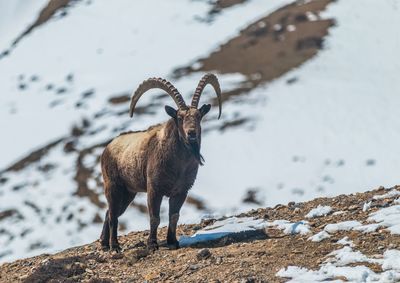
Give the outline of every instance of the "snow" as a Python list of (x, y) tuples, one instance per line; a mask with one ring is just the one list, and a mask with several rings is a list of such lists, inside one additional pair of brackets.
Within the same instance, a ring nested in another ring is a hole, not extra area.
[(316, 234), (308, 238), (308, 240), (315, 242), (319, 242), (330, 237), (329, 233), (328, 233), (325, 231), (321, 231)]
[(373, 221), (379, 223), (380, 226), (387, 227), (388, 230), (393, 234), (400, 234), (400, 205), (394, 205), (389, 207), (383, 208), (375, 212), (371, 213), (368, 219), (368, 220), (372, 222)]
[(250, 231), (259, 230), (263, 228), (263, 219), (243, 218), (232, 217), (224, 220), (216, 221), (214, 224), (196, 232), (195, 234), (189, 237), (187, 236), (181, 236), (179, 240), (179, 244), (183, 247), (193, 245), (198, 243), (216, 240), (226, 236), (246, 231)]
[(307, 12), (306, 13), (307, 18), (311, 21), (315, 21), (318, 20), (318, 17), (313, 13), (309, 11)]
[(274, 227), (284, 231), (282, 232), (289, 235), (300, 234), (302, 235), (310, 233), (310, 228), (307, 221), (289, 222), (291, 221), (280, 219), (281, 220), (268, 221), (261, 219), (254, 219), (250, 217), (245, 217), (241, 218), (237, 217), (231, 217), (226, 219), (217, 221), (213, 225), (203, 228), (191, 236), (181, 236), (178, 243), (183, 247), (193, 245), (198, 243), (216, 240), (226, 236), (242, 232), (249, 231), (262, 230), (268, 227)]
[(384, 252), (384, 255), (382, 267), (383, 270), (389, 270), (393, 269), (397, 271), (400, 271), (400, 251), (398, 250), (388, 250)]
[(324, 206), (318, 205), (318, 207), (316, 208), (314, 208), (304, 217), (309, 218), (313, 218), (318, 217), (325, 216), (332, 212), (332, 208), (329, 206)]
[(373, 197), (374, 200), (378, 200), (388, 198), (395, 196), (400, 195), (400, 191), (397, 190), (397, 189), (393, 189), (391, 190), (387, 193), (382, 195), (377, 195)]
[[(287, 283), (304, 282), (324, 282), (328, 280), (331, 282), (344, 282), (338, 279), (334, 280), (332, 279), (342, 276), (346, 278), (348, 282), (366, 282), (377, 281), (384, 278), (388, 278), (387, 272), (380, 276), (376, 274), (366, 266), (342, 267), (338, 267), (332, 264), (327, 264), (323, 265), (318, 271), (309, 270), (305, 268), (301, 268), (296, 266), (290, 266), (286, 269), (281, 269), (277, 274), (277, 276), (288, 278), (292, 278)], [(396, 279), (400, 278), (397, 273), (393, 281), (380, 281), (383, 282), (395, 282)]]
[(0, 0), (0, 15), (1, 13), (0, 22), (0, 53), (1, 53), (10, 47), (11, 43), (31, 25), (35, 21), (41, 10), (47, 4), (48, 0), (38, 0), (34, 1), (16, 0), (11, 1), (5, 0)]
[(338, 241), (336, 242), (339, 244), (346, 246), (354, 247), (354, 243), (350, 240), (349, 239), (346, 235), (345, 237), (344, 237)]
[(382, 226), (381, 224), (373, 223), (371, 224), (367, 224), (360, 226), (354, 228), (354, 230), (363, 232), (364, 233), (370, 233), (375, 231)]
[(334, 256), (334, 258), (328, 259), (329, 262), (333, 262), (337, 265), (339, 266), (343, 266), (347, 265), (351, 263), (362, 262), (375, 263), (379, 262), (379, 260), (371, 259), (366, 256), (359, 251), (353, 251), (353, 250), (350, 246), (346, 246), (341, 249), (334, 251), (329, 254), (329, 256)]
[(287, 220), (275, 220), (271, 222), (266, 224), (268, 226), (275, 226), (279, 229), (283, 230), (284, 233), (287, 234), (291, 235), (296, 234), (302, 234), (302, 235), (310, 233), (310, 228), (307, 221), (302, 221), (294, 222), (294, 223)]
[[(389, 230), (391, 234), (400, 234), (400, 205), (396, 204), (394, 200), (394, 204), (388, 207), (381, 208), (376, 211), (369, 214), (367, 221), (373, 223), (364, 224), (364, 225), (357, 221), (347, 221), (336, 223), (331, 223), (325, 226), (324, 230), (330, 233), (334, 233), (338, 231), (346, 231), (353, 230), (360, 231), (364, 233), (370, 233), (375, 231), (381, 228), (385, 228)], [(390, 196), (384, 196), (387, 198), (393, 197), (397, 195), (392, 193)], [(370, 206), (371, 202), (367, 205)]]
[(364, 203), (363, 208), (363, 210), (362, 208), (363, 212), (365, 212), (369, 210), (371, 206), (372, 202), (373, 201), (371, 201)]
[(337, 223), (332, 223), (325, 226), (324, 230), (329, 233), (334, 233), (340, 231), (348, 231), (356, 227), (361, 226), (361, 223), (358, 221), (351, 220), (349, 221), (345, 221)]
[(287, 31), (292, 32), (296, 30), (296, 26), (292, 25), (288, 25), (287, 27)]
[(261, 219), (255, 219), (248, 217), (241, 218), (235, 217), (231, 217), (226, 219), (217, 221), (212, 225), (204, 228), (198, 231), (192, 236), (180, 236), (179, 242), (182, 247), (219, 239), (226, 236), (248, 231), (262, 230), (269, 227), (273, 227), (284, 231), (283, 233), (291, 235), (298, 234), (302, 234), (302, 235), (310, 233), (310, 228), (307, 221), (292, 222), (285, 220), (280, 220), (268, 221)]
[[(332, 258), (328, 258), (325, 262), (321, 264), (318, 270), (310, 270), (303, 267), (293, 266), (289, 266), (278, 271), (276, 275), (280, 277), (290, 278), (289, 282), (336, 282), (344, 282), (336, 278), (340, 277), (344, 277), (348, 280), (345, 282), (397, 282), (400, 280), (399, 263), (399, 259), (400, 251), (396, 250), (388, 250), (383, 255), (383, 259), (376, 259), (367, 256), (358, 251), (353, 251), (351, 247), (346, 246), (329, 254)], [(381, 265), (384, 272), (380, 273), (375, 273), (365, 265), (346, 266), (353, 263), (365, 263), (372, 263)]]
[[(297, 266), (289, 266), (280, 270), (276, 275), (281, 277), (290, 278), (289, 282), (322, 282), (335, 280), (338, 282), (343, 282), (338, 277), (344, 277), (351, 282), (399, 282), (400, 278), (400, 250), (392, 249), (385, 250), (382, 254), (376, 254), (369, 256), (365, 255), (361, 251), (355, 250), (355, 245), (346, 235), (336, 243), (343, 245), (341, 249), (335, 250), (328, 254), (327, 259), (321, 263), (318, 270), (310, 270), (306, 268)], [(314, 235), (307, 240), (319, 242), (330, 235), (327, 232), (333, 233), (339, 231), (344, 231), (357, 230), (366, 233), (372, 232), (382, 227), (386, 227), (392, 233), (397, 235), (399, 227), (400, 210), (399, 205), (394, 204), (391, 206), (382, 208), (370, 214), (367, 221), (379, 223), (374, 223), (362, 225), (357, 221), (346, 221), (327, 225), (324, 230)], [(366, 263), (380, 265), (383, 271), (380, 273), (373, 272), (371, 269), (364, 265)], [(393, 198), (397, 194), (392, 194), (388, 196)], [(355, 266), (348, 266), (351, 264)]]

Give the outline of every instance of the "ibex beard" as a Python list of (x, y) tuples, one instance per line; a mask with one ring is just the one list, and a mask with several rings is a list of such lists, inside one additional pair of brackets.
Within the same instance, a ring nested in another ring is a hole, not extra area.
[(178, 108), (165, 106), (166, 113), (171, 117), (167, 122), (151, 127), (144, 131), (123, 133), (107, 145), (101, 157), (101, 165), (104, 182), (105, 195), (108, 203), (108, 207), (100, 239), (101, 246), (105, 250), (121, 251), (117, 236), (118, 222), (118, 217), (123, 214), (138, 192), (147, 192), (147, 201), (150, 220), (150, 232), (147, 245), (151, 251), (158, 249), (157, 238), (157, 229), (160, 223), (160, 208), (163, 196), (169, 197), (169, 221), (167, 237), (167, 243), (170, 248), (179, 248), (179, 243), (176, 237), (176, 232), (180, 210), (190, 189), (195, 181), (199, 165), (203, 165), (204, 160), (200, 153), (201, 143), (201, 122), (204, 116), (210, 111), (211, 105), (206, 103), (198, 109), (199, 100), (205, 87), (209, 84), (213, 87), (217, 95), (219, 107), (219, 119), (221, 115), (221, 91), (217, 77), (212, 74), (206, 74), (200, 81), (194, 93), (190, 107), (186, 105), (182, 96), (174, 86), (166, 80), (161, 78), (151, 78), (143, 82), (133, 94), (130, 107), (130, 116), (132, 117), (137, 101), (147, 91), (154, 88), (162, 89), (174, 100)]

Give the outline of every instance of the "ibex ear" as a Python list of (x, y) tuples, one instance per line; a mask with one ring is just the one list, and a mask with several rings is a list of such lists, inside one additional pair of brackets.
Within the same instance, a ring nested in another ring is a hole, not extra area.
[(174, 108), (167, 105), (166, 107), (165, 105), (165, 110), (168, 115), (175, 119), (177, 116), (177, 110), (174, 109)]
[(204, 106), (203, 104), (199, 110), (202, 116), (204, 116), (210, 111), (211, 107), (211, 105), (209, 104), (204, 104)]

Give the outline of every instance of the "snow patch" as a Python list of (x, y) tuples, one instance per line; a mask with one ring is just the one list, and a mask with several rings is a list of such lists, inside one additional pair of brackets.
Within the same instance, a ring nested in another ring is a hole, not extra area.
[(373, 201), (371, 201), (364, 203), (363, 208), (363, 210), (362, 208), (363, 212), (365, 212), (369, 210), (371, 206), (372, 202)]
[(331, 224), (326, 225), (324, 229), (325, 231), (330, 233), (334, 233), (338, 231), (348, 231), (356, 227), (361, 226), (361, 223), (357, 221), (344, 221), (342, 222)]
[[(358, 251), (353, 251), (350, 246), (346, 246), (329, 254), (329, 256), (333, 256), (335, 258), (328, 258), (325, 262), (321, 264), (318, 270), (310, 270), (303, 267), (293, 266), (289, 266), (280, 270), (276, 273), (277, 276), (292, 279), (287, 282), (295, 283), (293, 282), (344, 282), (336, 278), (344, 277), (351, 282), (398, 282), (400, 279), (400, 250), (389, 250), (385, 252), (382, 259), (370, 258)], [(383, 273), (375, 273), (369, 268), (363, 265), (349, 266), (345, 266), (354, 263), (364, 263), (362, 262), (382, 265)]]
[(394, 205), (389, 207), (383, 208), (375, 212), (371, 213), (368, 219), (370, 221), (377, 222), (380, 226), (384, 226), (385, 227), (393, 234), (400, 234), (400, 205)]
[(264, 228), (264, 219), (242, 218), (232, 217), (224, 220), (216, 221), (214, 224), (196, 232), (193, 236), (181, 236), (179, 240), (179, 244), (183, 247), (193, 245), (200, 243), (205, 242), (216, 240), (232, 234), (248, 231), (260, 230)]
[(354, 243), (350, 240), (349, 239), (346, 235), (345, 237), (344, 237), (338, 241), (337, 242), (337, 243), (345, 246), (354, 247)]
[(366, 256), (359, 251), (353, 251), (353, 250), (350, 246), (346, 246), (341, 249), (334, 251), (329, 254), (329, 256), (334, 256), (334, 259), (330, 258), (326, 261), (330, 262), (334, 262), (334, 263), (339, 266), (343, 266), (347, 265), (351, 263), (363, 262), (374, 263), (379, 263), (380, 261), (376, 259), (371, 259)]
[(347, 280), (353, 282), (367, 282), (367, 279), (378, 277), (372, 270), (365, 266), (345, 267), (339, 267), (329, 263), (323, 265), (320, 269), (315, 271), (300, 267), (294, 266), (289, 266), (285, 269), (281, 269), (276, 275), (280, 277), (291, 278), (287, 283), (312, 282), (324, 282), (328, 280), (331, 282), (344, 282), (338, 279), (334, 280), (334, 278), (341, 276), (346, 277)]
[(270, 226), (275, 226), (279, 229), (284, 230), (282, 231), (286, 234), (294, 235), (292, 234), (302, 234), (302, 235), (310, 233), (310, 228), (307, 221), (303, 221), (293, 222), (295, 223), (285, 220), (276, 220), (265, 225)]
[(382, 199), (389, 198), (400, 195), (400, 191), (397, 190), (397, 189), (393, 189), (391, 190), (387, 193), (382, 195), (375, 195), (373, 198), (373, 199), (378, 200)]
[(329, 206), (324, 206), (318, 205), (317, 208), (312, 209), (305, 217), (307, 218), (311, 218), (325, 216), (332, 212), (332, 208)]
[(204, 242), (216, 240), (229, 235), (249, 231), (261, 230), (271, 226), (283, 230), (283, 233), (291, 235), (298, 234), (306, 234), (310, 233), (310, 228), (307, 221), (292, 222), (285, 220), (277, 220), (270, 222), (260, 219), (255, 219), (247, 217), (241, 218), (235, 217), (231, 217), (226, 219), (217, 221), (212, 225), (201, 229), (191, 236), (180, 236), (179, 242), (182, 247), (193, 245)]
[(394, 269), (392, 270), (400, 271), (400, 251), (398, 250), (388, 250), (386, 251), (385, 251), (382, 265), (382, 269), (385, 270), (389, 270)]
[(330, 237), (329, 233), (328, 233), (325, 231), (320, 231), (320, 232), (308, 238), (308, 240), (315, 242), (319, 242)]
[(355, 229), (353, 230), (359, 231), (365, 233), (369, 233), (374, 232), (379, 228), (383, 226), (381, 224), (373, 223), (372, 224), (368, 224), (353, 228)]

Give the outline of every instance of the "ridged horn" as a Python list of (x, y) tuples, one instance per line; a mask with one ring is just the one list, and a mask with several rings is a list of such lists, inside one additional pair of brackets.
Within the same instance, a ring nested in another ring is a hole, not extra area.
[(219, 109), (219, 113), (218, 120), (221, 116), (222, 109), (221, 92), (220, 85), (217, 78), (214, 74), (208, 73), (209, 74), (205, 74), (199, 82), (192, 99), (191, 106), (191, 107), (196, 108), (198, 107), (199, 101), (202, 93), (204, 89), (208, 84), (212, 85), (216, 93), (218, 99)]
[(133, 95), (131, 100), (130, 109), (129, 113), (131, 118), (133, 116), (134, 110), (137, 103), (141, 96), (148, 90), (156, 88), (164, 90), (175, 102), (179, 109), (187, 109), (186, 104), (182, 96), (176, 88), (168, 81), (162, 78), (149, 78), (141, 83), (136, 90)]

